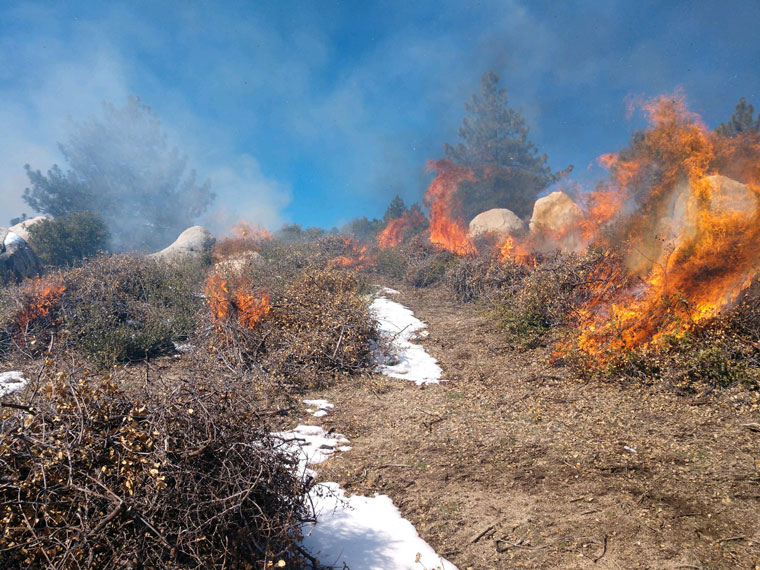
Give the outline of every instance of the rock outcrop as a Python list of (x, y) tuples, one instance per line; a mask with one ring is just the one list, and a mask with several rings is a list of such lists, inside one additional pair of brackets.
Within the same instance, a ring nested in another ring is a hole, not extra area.
[(36, 255), (24, 239), (14, 232), (4, 228), (0, 228), (0, 283), (20, 281), (27, 277), (31, 277), (39, 274), (41, 270), (41, 265)]
[(515, 214), (511, 210), (503, 208), (495, 208), (483, 212), (474, 217), (469, 225), (469, 232), (471, 237), (475, 238), (491, 234), (499, 234), (504, 237), (518, 235), (524, 232), (525, 228), (525, 223)]
[(10, 227), (9, 230), (17, 234), (23, 239), (28, 242), (29, 240), (29, 228), (34, 225), (44, 220), (48, 220), (51, 219), (47, 216), (41, 215), (26, 220)]
[(191, 256), (202, 255), (210, 252), (216, 241), (213, 235), (201, 226), (192, 226), (181, 233), (177, 239), (170, 245), (166, 248), (149, 256), (155, 259), (166, 261), (173, 261), (185, 256)]

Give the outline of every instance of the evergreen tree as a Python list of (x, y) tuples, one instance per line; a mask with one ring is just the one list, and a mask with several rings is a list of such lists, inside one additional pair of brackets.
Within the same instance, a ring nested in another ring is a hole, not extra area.
[(742, 134), (756, 132), (760, 131), (760, 114), (755, 121), (754, 114), (754, 108), (752, 104), (747, 103), (745, 98), (741, 97), (735, 108), (735, 110), (729, 121), (718, 126), (715, 130), (718, 134), (725, 136), (732, 137)]
[(469, 168), (473, 171), (476, 181), (461, 183), (457, 196), (461, 200), (463, 217), (468, 221), (482, 211), (496, 207), (509, 208), (519, 216), (529, 215), (539, 193), (556, 180), (570, 171), (572, 167), (555, 174), (547, 164), (547, 155), (539, 155), (534, 143), (528, 139), (529, 129), (521, 112), (508, 107), (507, 90), (498, 86), (499, 77), (491, 70), (482, 77), (481, 93), (473, 95), (470, 103), (465, 104), (466, 113), (458, 133), (462, 141), (454, 145), (444, 144), (446, 156), (458, 164)]
[(56, 217), (86, 210), (96, 212), (107, 224), (117, 249), (155, 250), (167, 246), (206, 209), (214, 197), (209, 182), (197, 184), (195, 171), (187, 169), (187, 158), (181, 155), (176, 147), (171, 147), (156, 115), (136, 97), (129, 97), (124, 107), (118, 108), (110, 104), (104, 104), (102, 115), (74, 125), (67, 142), (58, 145), (70, 169), (65, 172), (56, 164), (45, 174), (26, 166), (31, 188), (25, 189), (24, 200), (35, 210)]
[(386, 225), (390, 219), (395, 219), (401, 217), (406, 210), (406, 206), (402, 198), (397, 194), (393, 199), (388, 207), (385, 212), (383, 217), (383, 221)]

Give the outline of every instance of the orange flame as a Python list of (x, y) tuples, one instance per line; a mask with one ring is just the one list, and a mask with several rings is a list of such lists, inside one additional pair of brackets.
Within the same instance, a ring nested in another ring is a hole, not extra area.
[(267, 230), (247, 224), (246, 222), (240, 221), (231, 228), (228, 236), (216, 243), (213, 250), (215, 260), (219, 261), (225, 258), (246, 252), (254, 251), (258, 250), (261, 244), (269, 240), (273, 237)]
[(426, 220), (422, 212), (416, 209), (412, 209), (403, 212), (402, 216), (390, 220), (384, 229), (377, 237), (377, 242), (380, 247), (386, 248), (393, 247), (401, 243), (406, 235), (415, 228), (417, 228), (425, 224)]
[[(583, 330), (577, 343), (582, 350), (599, 355), (656, 342), (667, 335), (682, 335), (700, 321), (714, 316), (735, 301), (760, 272), (760, 162), (757, 151), (749, 161), (745, 141), (736, 141), (708, 131), (699, 118), (687, 111), (682, 96), (661, 97), (642, 105), (651, 124), (633, 150), (633, 159), (611, 161), (612, 180), (606, 196), (597, 202), (602, 219), (621, 213), (621, 205), (629, 196), (636, 200), (638, 208), (621, 227), (614, 241), (622, 245), (621, 267), (626, 269), (610, 277), (620, 288), (610, 297), (610, 291), (596, 291), (576, 315)], [(732, 175), (746, 179), (746, 185), (717, 175), (726, 163), (730, 164)], [(740, 154), (743, 159), (741, 173), (730, 160)], [(657, 173), (652, 183), (645, 176)], [(635, 279), (639, 280), (637, 287), (629, 284)], [(736, 149), (744, 143), (745, 153)], [(755, 151), (758, 141), (750, 141)], [(593, 227), (584, 228), (590, 235)]]
[(362, 244), (353, 238), (349, 237), (343, 237), (343, 244), (348, 250), (349, 255), (341, 255), (330, 260), (330, 264), (336, 267), (347, 267), (359, 269), (364, 268), (370, 265), (374, 262), (374, 257), (369, 250), (367, 245)]
[(49, 282), (40, 279), (31, 281), (24, 289), (23, 294), (25, 301), (25, 305), (22, 311), (17, 316), (16, 323), (22, 335), (27, 331), (29, 326), (39, 319), (48, 315), (59, 303), (62, 295), (67, 288), (62, 284)]
[(206, 298), (214, 320), (218, 323), (227, 321), (235, 313), (239, 322), (242, 326), (252, 329), (267, 315), (271, 308), (271, 302), (270, 295), (265, 292), (252, 290), (241, 283), (231, 291), (227, 281), (218, 275), (212, 273), (207, 280), (205, 290)]
[(460, 214), (461, 205), (456, 198), (456, 190), (461, 182), (475, 180), (471, 169), (456, 165), (449, 158), (436, 161), (430, 161), (427, 166), (428, 171), (433, 170), (438, 173), (427, 190), (425, 196), (425, 200), (430, 206), (431, 211), (430, 222), (430, 242), (445, 250), (460, 256), (478, 253), (475, 246), (468, 236), (468, 230)]

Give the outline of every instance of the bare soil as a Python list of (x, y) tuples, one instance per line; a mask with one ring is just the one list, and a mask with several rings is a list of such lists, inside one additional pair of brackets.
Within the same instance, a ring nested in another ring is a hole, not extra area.
[(740, 389), (684, 396), (664, 386), (578, 381), (570, 372), (551, 363), (549, 348), (527, 349), (513, 346), (476, 305), (461, 305), (442, 289), (404, 289), (398, 299), (429, 325), (429, 336), (420, 342), (441, 362), (446, 383), (419, 387), (409, 382), (375, 375), (313, 394), (335, 403), (335, 411), (320, 420), (304, 415), (303, 421), (319, 422), (347, 435), (354, 450), (337, 455), (319, 470), (321, 479), (337, 481), (350, 492), (388, 494), (427, 542), (461, 569), (534, 568), (739, 568), (760, 570), (760, 396)]

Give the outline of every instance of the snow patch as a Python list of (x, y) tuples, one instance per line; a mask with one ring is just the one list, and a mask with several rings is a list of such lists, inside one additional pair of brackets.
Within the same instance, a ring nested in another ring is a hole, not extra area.
[(19, 391), (27, 384), (27, 380), (20, 371), (10, 371), (6, 372), (0, 373), (0, 397)]
[(427, 326), (414, 316), (413, 312), (399, 303), (383, 297), (378, 297), (370, 304), (370, 310), (377, 322), (380, 334), (391, 343), (391, 358), (376, 349), (376, 359), (379, 371), (387, 376), (414, 381), (417, 385), (441, 382), (442, 371), (435, 358), (429, 355), (423, 347), (412, 342), (417, 336), (421, 336)]
[(337, 451), (347, 451), (352, 448), (347, 445), (350, 441), (341, 434), (333, 432), (327, 432), (319, 426), (300, 425), (289, 431), (272, 433), (271, 435), (283, 442), (282, 449), (297, 458), (299, 465), (298, 470), (299, 476), (314, 475), (313, 471), (308, 469), (307, 465), (322, 463)]
[(316, 399), (314, 400), (304, 400), (303, 403), (316, 409), (307, 408), (307, 411), (311, 413), (316, 417), (323, 417), (327, 415), (330, 410), (335, 406), (326, 400), (322, 399)]
[(317, 514), (317, 523), (305, 525), (303, 545), (323, 564), (336, 568), (343, 568), (344, 564), (354, 570), (386, 570), (390, 569), (405, 570), (457, 570), (453, 564), (439, 557), (433, 549), (420, 537), (412, 524), (402, 516), (389, 497), (385, 495), (370, 497), (353, 495), (346, 497), (345, 492), (337, 483), (320, 483), (308, 493)]

